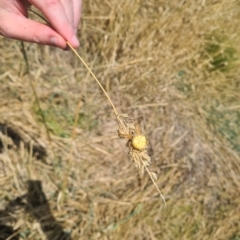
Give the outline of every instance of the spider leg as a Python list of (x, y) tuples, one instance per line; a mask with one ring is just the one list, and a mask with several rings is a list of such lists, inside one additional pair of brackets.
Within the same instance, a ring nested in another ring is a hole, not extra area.
[(140, 125), (139, 123), (136, 123), (134, 124), (135, 128), (135, 132), (138, 136), (139, 135), (141, 134), (141, 130)]
[(129, 139), (126, 144), (126, 148), (127, 147), (130, 149), (132, 149), (132, 145), (131, 142), (132, 144), (131, 139)]
[(130, 140), (131, 138), (132, 140), (132, 135), (130, 134), (118, 132), (119, 137), (121, 138), (125, 138)]

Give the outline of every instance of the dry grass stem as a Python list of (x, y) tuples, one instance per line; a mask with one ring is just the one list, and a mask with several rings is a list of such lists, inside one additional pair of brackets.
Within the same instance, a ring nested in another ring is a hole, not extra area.
[(93, 77), (99, 86), (102, 90), (105, 95), (110, 103), (113, 109), (116, 116), (118, 116), (118, 113), (114, 105), (109, 96), (99, 81), (96, 77), (95, 75), (85, 62), (82, 58), (77, 52), (71, 45), (71, 44), (67, 42), (67, 44), (78, 58), (79, 58), (84, 65)]
[(126, 114), (119, 114), (107, 92), (105, 90), (100, 82), (95, 75), (75, 49), (71, 45), (68, 41), (67, 44), (71, 49), (74, 53), (81, 61), (93, 77), (97, 83), (104, 93), (111, 105), (117, 118), (118, 124), (118, 128), (117, 132), (119, 137), (122, 138), (128, 139), (127, 146), (129, 149), (129, 153), (130, 159), (134, 162), (136, 167), (139, 169), (139, 174), (143, 174), (145, 168), (153, 183), (160, 195), (164, 203), (164, 207), (166, 207), (166, 203), (165, 199), (157, 185), (154, 179), (157, 179), (157, 174), (149, 171), (147, 167), (151, 163), (151, 159), (147, 152), (147, 141), (145, 136), (141, 134), (140, 127), (132, 118), (131, 122), (133, 123), (128, 123), (127, 120), (130, 117)]

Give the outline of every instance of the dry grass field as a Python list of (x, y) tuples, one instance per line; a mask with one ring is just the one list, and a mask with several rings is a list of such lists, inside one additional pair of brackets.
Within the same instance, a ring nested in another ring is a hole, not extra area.
[(147, 173), (141, 176), (128, 155), (126, 140), (118, 138), (116, 117), (107, 99), (88, 71), (72, 52), (8, 39), (1, 37), (0, 42), (1, 55), (0, 76), (0, 239), (37, 240), (79, 240), (158, 240), (240, 240), (240, 32), (240, 2), (236, 0), (145, 0), (84, 0), (83, 13), (79, 35), (81, 46), (78, 51), (108, 92), (118, 111), (138, 120), (149, 142), (148, 150), (152, 160), (149, 169), (158, 174), (157, 184), (166, 199), (166, 209)]

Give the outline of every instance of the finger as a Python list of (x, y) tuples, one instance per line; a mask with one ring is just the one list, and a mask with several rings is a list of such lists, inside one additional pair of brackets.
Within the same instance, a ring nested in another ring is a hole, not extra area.
[[(48, 26), (16, 14), (10, 13), (2, 13), (1, 15), (1, 19), (2, 20), (0, 31), (1, 35), (14, 39), (16, 39), (31, 42), (48, 45), (55, 46), (64, 49), (66, 48), (66, 41), (56, 32), (51, 28)], [(14, 22), (10, 20), (14, 18)]]
[(14, 1), (0, 1), (0, 8), (1, 12), (3, 11), (7, 12), (16, 13), (20, 13), (25, 16), (27, 17), (28, 13), (27, 10), (28, 4), (27, 6), (27, 1), (23, 0), (23, 3), (21, 0), (18, 0)]
[[(20, 0), (20, 3), (21, 2), (23, 6), (25, 6), (26, 9), (30, 7), (31, 5), (31, 3), (27, 0)], [(19, 0), (18, 0), (18, 1), (19, 1)]]
[(73, 28), (70, 22), (67, 17), (63, 6), (60, 0), (50, 0), (46, 1), (40, 0), (29, 0), (32, 4), (36, 6), (46, 17), (56, 32), (57, 32), (67, 41), (75, 48), (79, 46), (79, 43), (77, 39)]
[(73, 24), (75, 32), (76, 33), (77, 31), (81, 16), (82, 0), (73, 0), (73, 8), (74, 20), (74, 24)]
[(71, 24), (72, 28), (74, 23), (74, 19), (73, 6), (72, 1), (66, 0), (62, 0), (61, 3), (62, 1), (62, 5), (66, 15), (68, 19)]

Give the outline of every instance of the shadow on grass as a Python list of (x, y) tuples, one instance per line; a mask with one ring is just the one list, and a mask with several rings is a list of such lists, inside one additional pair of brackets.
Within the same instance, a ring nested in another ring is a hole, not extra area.
[[(31, 147), (31, 146), (30, 142), (25, 142), (22, 138), (20, 132), (18, 132), (17, 128), (15, 129), (4, 124), (0, 123), (0, 132), (1, 132), (5, 135), (11, 138), (14, 144), (18, 147), (20, 147), (20, 143), (23, 142), (25, 147), (29, 150)], [(41, 146), (37, 144), (33, 144), (32, 146), (33, 154), (38, 160), (43, 160), (47, 155), (46, 150)], [(4, 146), (0, 138), (0, 154), (2, 151)], [(8, 146), (6, 147), (11, 147), (9, 146)]]
[(24, 204), (22, 204), (22, 200), (19, 196), (17, 199), (11, 200), (5, 208), (4, 210), (0, 210), (0, 240), (4, 240), (8, 239), (15, 240), (19, 240), (19, 234), (17, 230), (13, 230), (15, 229), (7, 223), (17, 221), (15, 218), (13, 214), (17, 209), (18, 208), (23, 206), (24, 208)]
[(46, 197), (42, 189), (42, 185), (40, 181), (36, 180), (29, 180), (27, 183), (28, 188), (28, 192), (24, 195), (13, 200), (9, 202), (5, 209), (0, 211), (0, 240), (5, 240), (8, 238), (14, 240), (19, 240), (19, 233), (13, 229), (14, 228), (5, 224), (7, 222), (14, 221), (18, 220), (12, 217), (12, 213), (21, 207), (35, 219), (39, 222), (42, 231), (45, 235), (47, 240), (71, 240), (70, 235), (64, 231), (62, 227), (57, 221), (52, 214)]
[(64, 232), (62, 227), (61, 226), (56, 220), (52, 214), (46, 197), (42, 189), (42, 185), (40, 181), (36, 181), (30, 180), (28, 182), (28, 188), (27, 199), (28, 205), (26, 209), (36, 220), (40, 223), (42, 231), (44, 232), (48, 240), (71, 240), (71, 238), (68, 234)]
[[(5, 240), (9, 238), (11, 236), (13, 236), (9, 239), (14, 240), (19, 240), (19, 234), (16, 232), (15, 232), (11, 226), (4, 225), (0, 224), (0, 240)], [(14, 234), (16, 233), (16, 235)]]

